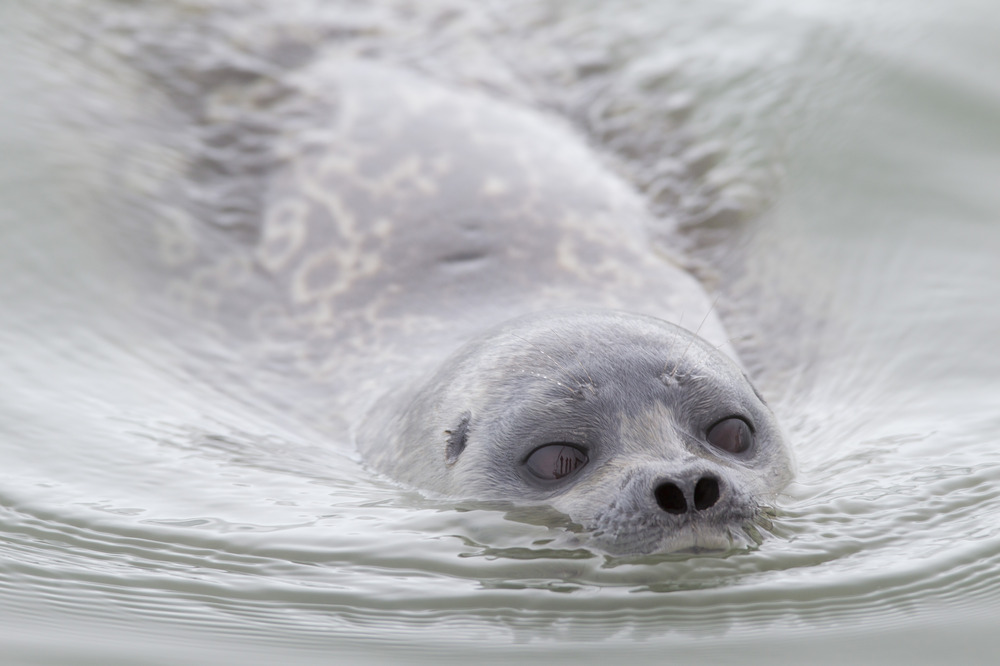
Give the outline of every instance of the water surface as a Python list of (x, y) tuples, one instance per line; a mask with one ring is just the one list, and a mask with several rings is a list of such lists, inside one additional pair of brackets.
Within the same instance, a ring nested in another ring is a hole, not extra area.
[[(508, 663), (514, 657), (564, 664), (615, 659), (767, 663), (806, 656), (813, 662), (985, 663), (1000, 647), (995, 631), (1000, 605), (1000, 355), (1000, 267), (1000, 80), (988, 64), (1000, 61), (998, 9), (984, 0), (956, 3), (710, 2), (319, 3), (304, 0), (280, 5), (192, 0), (168, 3), (24, 3), (2, 7), (0, 143), (0, 640), (9, 663), (313, 663), (333, 660)], [(276, 117), (233, 118), (261, 78), (276, 83), (313, 58), (373, 58), (562, 117), (647, 199), (658, 223), (649, 231), (659, 251), (683, 254), (713, 294), (736, 347), (787, 428), (798, 458), (798, 478), (781, 498), (772, 534), (757, 548), (728, 554), (612, 559), (528, 514), (426, 498), (369, 472), (320, 415), (306, 416), (267, 396), (301, 396), (294, 378), (251, 366), (207, 327), (168, 305), (174, 297), (128, 229), (178, 219), (178, 201), (200, 201), (182, 212), (236, 226), (253, 204), (240, 179), (252, 172)], [(245, 127), (244, 140), (206, 157), (218, 124)], [(192, 168), (217, 162), (235, 166), (189, 185)]]

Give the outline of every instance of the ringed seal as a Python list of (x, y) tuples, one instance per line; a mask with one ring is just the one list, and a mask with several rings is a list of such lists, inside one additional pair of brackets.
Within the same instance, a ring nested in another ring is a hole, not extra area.
[(262, 350), (269, 362), (294, 364), (323, 387), (323, 406), (374, 468), (411, 486), (449, 495), (550, 505), (590, 531), (595, 543), (613, 553), (643, 553), (746, 545), (761, 511), (791, 477), (791, 456), (774, 417), (746, 377), (702, 287), (646, 236), (651, 220), (646, 204), (563, 120), (471, 89), (457, 90), (387, 65), (350, 59), (318, 62), (282, 83), (286, 122), (272, 138), (277, 165), (262, 181), (251, 249), (223, 241), (188, 245), (208, 250), (186, 272), (232, 296), (218, 301), (215, 320)]

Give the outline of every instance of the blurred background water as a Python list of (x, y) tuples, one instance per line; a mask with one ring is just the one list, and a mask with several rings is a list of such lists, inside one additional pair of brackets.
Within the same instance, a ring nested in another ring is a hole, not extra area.
[[(810, 662), (989, 663), (1000, 648), (996, 630), (1000, 607), (1000, 358), (993, 345), (1000, 336), (1000, 5), (988, 2), (657, 2), (263, 2), (5, 2), (0, 11), (0, 649), (9, 664), (421, 662), (601, 661), (751, 663), (808, 658)], [(684, 255), (712, 293), (737, 348), (790, 434), (800, 464), (797, 479), (780, 500), (774, 535), (754, 550), (729, 554), (615, 559), (581, 546), (561, 547), (557, 532), (521, 514), (422, 497), (369, 473), (346, 442), (331, 441), (321, 420), (290, 415), (264, 393), (243, 391), (258, 371), (207, 345), (198, 356), (155, 328), (198, 329), (198, 322), (179, 321), (153, 268), (145, 281), (127, 230), (177, 218), (180, 200), (199, 202), (183, 212), (208, 224), (236, 224), (252, 205), (244, 183), (277, 116), (241, 114), (263, 79), (276, 86), (305, 64), (325, 56), (375, 59), (562, 117), (647, 199), (656, 219), (651, 243)], [(247, 129), (211, 159), (243, 170), (201, 173), (218, 126)]]

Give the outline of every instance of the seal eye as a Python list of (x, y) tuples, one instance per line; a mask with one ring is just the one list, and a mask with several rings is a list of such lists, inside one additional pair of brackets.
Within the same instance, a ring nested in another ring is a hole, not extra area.
[(534, 450), (523, 463), (534, 476), (544, 480), (557, 480), (567, 476), (586, 465), (589, 459), (585, 452), (573, 444), (559, 442), (544, 445)]
[(724, 451), (736, 454), (745, 452), (753, 442), (753, 433), (748, 423), (743, 419), (736, 417), (729, 417), (715, 424), (707, 431), (707, 440), (713, 446)]

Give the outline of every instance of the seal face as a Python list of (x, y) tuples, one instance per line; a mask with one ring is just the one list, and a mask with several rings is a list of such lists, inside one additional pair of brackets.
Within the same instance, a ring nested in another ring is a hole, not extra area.
[(791, 477), (791, 460), (777, 421), (737, 364), (690, 332), (651, 317), (611, 311), (574, 311), (523, 317), (492, 330), (451, 356), (432, 377), (398, 394), (388, 394), (366, 419), (359, 438), (366, 455), (381, 469), (406, 482), (445, 493), (487, 500), (516, 500), (549, 504), (592, 532), (593, 541), (611, 553), (630, 553), (727, 548), (748, 543), (761, 508)]

